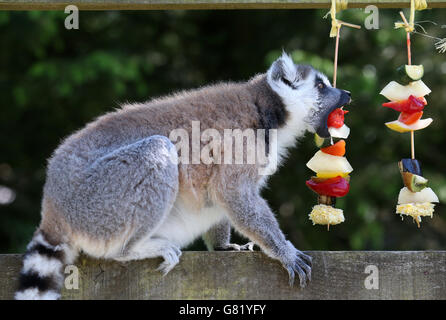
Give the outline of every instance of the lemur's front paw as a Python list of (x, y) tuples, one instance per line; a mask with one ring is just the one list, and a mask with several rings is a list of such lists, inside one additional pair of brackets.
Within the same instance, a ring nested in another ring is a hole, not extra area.
[(294, 286), (295, 276), (296, 271), (300, 281), (300, 287), (304, 288), (306, 286), (307, 282), (311, 281), (311, 274), (312, 258), (309, 256), (298, 250), (289, 242), (293, 249), (291, 250), (293, 253), (291, 257), (282, 262), (287, 270), (289, 275), (289, 282), (290, 286)]
[(255, 242), (249, 242), (243, 245), (233, 244), (228, 244), (223, 247), (217, 247), (213, 249), (216, 251), (254, 251), (253, 249), (255, 244), (253, 243)]

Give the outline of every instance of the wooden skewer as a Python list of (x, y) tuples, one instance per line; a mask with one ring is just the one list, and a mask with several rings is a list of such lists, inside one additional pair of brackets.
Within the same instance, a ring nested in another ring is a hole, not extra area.
[(407, 32), (407, 49), (408, 61), (408, 65), (411, 65), (411, 45), (410, 32)]
[(339, 45), (340, 31), (342, 24), (337, 30), (336, 42), (335, 47), (334, 68), (333, 81), (333, 87), (336, 88), (337, 74), (338, 56)]
[(405, 17), (404, 13), (402, 12), (404, 11), (400, 11), (399, 13), (403, 20), (403, 21), (407, 28), (410, 28), (410, 25)]
[(333, 83), (333, 87), (337, 88), (336, 87), (337, 74), (338, 54), (339, 45), (340, 31), (341, 27), (344, 26), (351, 27), (357, 29), (361, 29), (361, 26), (354, 24), (349, 23), (339, 20), (337, 20), (340, 25), (338, 29), (337, 30), (336, 40), (335, 55), (334, 68)]
[(361, 26), (359, 25), (349, 23), (339, 20), (337, 21), (342, 25), (343, 25), (354, 28), (359, 29), (361, 29)]
[[(336, 42), (335, 47), (334, 68), (333, 77), (333, 87), (336, 88), (337, 74), (338, 57), (339, 47), (340, 30), (343, 25), (346, 26), (358, 29), (361, 29), (361, 26), (341, 21), (342, 20), (337, 20), (339, 24), (339, 28), (337, 28)], [(327, 231), (331, 230), (330, 229), (330, 224), (327, 224)]]
[(411, 65), (411, 46), (410, 35), (410, 31), (407, 31), (407, 30), (411, 30), (411, 26), (410, 25), (405, 17), (404, 13), (401, 10), (399, 13), (402, 18), (405, 25), (406, 25), (407, 40), (407, 47), (408, 61), (408, 65)]
[[(410, 32), (406, 32), (407, 36), (407, 51), (408, 61), (408, 65), (411, 65), (411, 45)], [(411, 158), (414, 159), (415, 159), (415, 154), (414, 135), (414, 131), (412, 130), (410, 131), (411, 135)], [(410, 25), (405, 17), (403, 12), (401, 10), (399, 13), (402, 18), (404, 23), (406, 26), (406, 30), (410, 30)]]

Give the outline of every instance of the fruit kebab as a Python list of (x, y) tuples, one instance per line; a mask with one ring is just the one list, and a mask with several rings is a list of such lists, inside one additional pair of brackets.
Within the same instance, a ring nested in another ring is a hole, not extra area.
[(431, 124), (433, 120), (431, 118), (421, 119), (427, 102), (425, 98), (431, 91), (421, 80), (424, 74), (424, 69), (422, 65), (406, 65), (398, 68), (401, 84), (394, 81), (391, 82), (379, 93), (387, 98), (391, 102), (383, 103), (383, 107), (390, 108), (400, 113), (398, 119), (394, 121), (385, 123), (388, 128), (400, 133), (411, 132), (412, 157), (403, 159), (399, 161), (398, 165), (404, 185), (399, 194), (396, 210), (396, 214), (412, 216), (419, 228), (422, 216), (433, 216), (434, 208), (434, 203), (438, 203), (439, 199), (431, 188), (427, 187), (428, 180), (422, 176), (421, 165), (419, 161), (415, 159), (413, 132), (425, 128)]
[[(335, 225), (344, 222), (343, 209), (335, 208), (336, 198), (345, 196), (349, 192), (350, 186), (350, 178), (349, 174), (354, 170), (348, 161), (344, 156), (346, 147), (345, 139), (349, 136), (350, 131), (349, 127), (344, 124), (345, 115), (349, 112), (343, 109), (343, 105), (348, 104), (351, 100), (350, 98), (348, 102), (340, 102), (337, 108), (330, 112), (323, 124), (323, 130), (315, 134), (315, 143), (321, 149), (307, 162), (307, 167), (317, 174), (306, 181), (306, 185), (314, 192), (318, 195), (318, 204), (313, 207), (309, 217), (313, 224), (327, 225), (327, 231), (331, 225)], [(333, 87), (336, 88), (340, 35), (342, 26), (361, 29), (361, 26), (341, 21), (336, 19), (336, 13), (341, 10), (337, 5), (336, 1), (332, 0), (331, 5), (330, 13), (332, 21), (331, 26), (330, 37), (336, 37), (333, 70)], [(334, 139), (341, 139), (339, 140), (334, 143)]]
[[(310, 220), (315, 224), (327, 225), (328, 231), (330, 225), (335, 225), (344, 222), (343, 210), (334, 207), (336, 203), (336, 198), (345, 196), (349, 192), (350, 184), (350, 178), (349, 174), (353, 170), (347, 159), (344, 157), (346, 144), (343, 139), (348, 137), (350, 130), (344, 123), (344, 116), (348, 111), (338, 108), (330, 113), (327, 120), (327, 125), (331, 138), (326, 140), (315, 134), (315, 142), (317, 146), (322, 148), (307, 162), (307, 167), (317, 174), (305, 182), (307, 186), (318, 195), (318, 204), (314, 206), (309, 216)], [(342, 138), (335, 143), (333, 143), (333, 138)]]

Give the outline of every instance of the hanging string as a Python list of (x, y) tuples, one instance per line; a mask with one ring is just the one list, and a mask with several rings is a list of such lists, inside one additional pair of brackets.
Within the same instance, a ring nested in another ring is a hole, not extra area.
[(331, 24), (330, 37), (335, 37), (338, 35), (338, 31), (342, 25), (359, 29), (362, 28), (358, 25), (352, 24), (336, 19), (336, 13), (337, 13), (348, 8), (348, 0), (331, 0), (331, 8), (329, 12), (323, 18), (327, 18), (329, 14), (331, 17)]
[(336, 13), (337, 13), (348, 8), (348, 0), (332, 0), (331, 2), (331, 6), (330, 13), (332, 21), (332, 27), (330, 31), (330, 37), (336, 37), (341, 26), (341, 24), (336, 18)]
[(331, 0), (331, 7), (330, 11), (324, 17), (326, 19), (329, 13), (331, 16), (331, 24), (330, 37), (336, 37), (336, 41), (334, 61), (333, 83), (333, 87), (336, 87), (337, 73), (338, 58), (339, 46), (340, 30), (343, 25), (346, 26), (358, 29), (361, 29), (361, 26), (353, 24), (348, 23), (337, 19), (335, 14), (341, 11), (347, 9), (348, 5), (348, 0)]
[[(416, 10), (420, 11), (426, 9), (428, 6), (426, 0), (411, 0), (410, 14), (410, 18), (409, 22), (404, 18), (403, 22), (395, 22), (395, 28), (404, 28), (407, 33), (413, 33), (421, 35), (432, 39), (437, 40), (434, 44), (436, 49), (440, 53), (446, 53), (446, 38), (440, 38), (431, 36), (427, 34), (424, 29), (421, 25), (415, 23), (415, 12)], [(417, 25), (423, 29), (424, 33), (417, 32), (414, 25)]]
[(442, 38), (435, 38), (438, 40), (435, 44), (435, 48), (441, 53), (446, 53), (446, 38), (440, 39)]
[(446, 38), (441, 38), (433, 36), (427, 34), (423, 27), (421, 25), (417, 25), (423, 30), (424, 33), (419, 32), (415, 29), (412, 33), (426, 37), (437, 41), (434, 43), (435, 47), (435, 49), (439, 51), (439, 53), (446, 53)]
[(415, 10), (416, 10), (420, 11), (425, 9), (428, 7), (427, 2), (426, 0), (411, 0), (410, 13), (410, 19), (408, 23), (407, 20), (406, 20), (402, 22), (396, 22), (395, 24), (395, 28), (405, 28), (406, 32), (410, 33), (414, 31), (415, 29)]

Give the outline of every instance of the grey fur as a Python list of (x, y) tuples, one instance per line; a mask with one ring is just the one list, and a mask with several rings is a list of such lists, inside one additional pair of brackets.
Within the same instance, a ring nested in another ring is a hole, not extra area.
[[(260, 195), (260, 190), (267, 180), (258, 174), (259, 165), (203, 164), (177, 164), (177, 155), (174, 144), (167, 138), (174, 129), (183, 128), (191, 135), (191, 120), (200, 121), (201, 131), (212, 127), (223, 134), (223, 129), (278, 129), (287, 141), (279, 144), (280, 159), (285, 149), (294, 144), (295, 139), (304, 134), (305, 130), (316, 130), (326, 110), (334, 108), (340, 100), (332, 97), (333, 92), (339, 96), (341, 91), (330, 87), (327, 94), (315, 92), (314, 83), (319, 73), (310, 66), (296, 66), (286, 54), (275, 62), (268, 73), (259, 75), (244, 83), (227, 83), (184, 92), (145, 103), (124, 106), (120, 109), (100, 117), (66, 139), (57, 149), (49, 161), (42, 205), (42, 221), (40, 227), (51, 243), (67, 245), (75, 252), (83, 251), (93, 256), (124, 261), (160, 256), (166, 261), (159, 267), (165, 274), (178, 263), (182, 248), (200, 236), (204, 237), (209, 248), (236, 249), (252, 249), (252, 245), (239, 246), (230, 243), (230, 225), (258, 245), (265, 253), (281, 262), (290, 274), (290, 284), (294, 283), (294, 274), (298, 274), (301, 286), (305, 286), (311, 275), (311, 258), (298, 250), (286, 239), (266, 201)], [(292, 88), (283, 85), (282, 76), (295, 84)], [(299, 97), (300, 93), (305, 101), (290, 101), (290, 97)]]
[(225, 219), (211, 228), (203, 235), (203, 239), (209, 251), (215, 250), (218, 251), (232, 250), (239, 251), (245, 251), (243, 250), (253, 251), (254, 244), (253, 242), (249, 242), (243, 245), (239, 245), (234, 243), (230, 243), (231, 231), (231, 225), (229, 220)]
[(207, 231), (203, 236), (203, 239), (207, 247), (210, 251), (221, 248), (222, 249), (226, 249), (230, 243), (231, 226), (229, 220), (225, 219)]
[(94, 160), (84, 162), (79, 158), (66, 153), (57, 153), (50, 161), (48, 167), (48, 175), (44, 190), (44, 194), (50, 194), (56, 206), (62, 208), (73, 231), (88, 234), (95, 238), (107, 241), (112, 240), (114, 236), (125, 232), (130, 225), (134, 230), (134, 234), (127, 243), (123, 243), (122, 254), (126, 254), (133, 243), (145, 236), (160, 223), (163, 218), (171, 209), (178, 192), (178, 167), (175, 163), (175, 159), (170, 159), (175, 148), (167, 137), (154, 135), (123, 146), (119, 147), (108, 153), (92, 150)]

